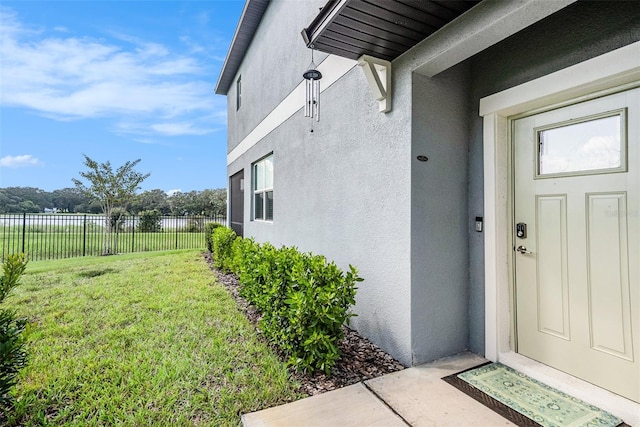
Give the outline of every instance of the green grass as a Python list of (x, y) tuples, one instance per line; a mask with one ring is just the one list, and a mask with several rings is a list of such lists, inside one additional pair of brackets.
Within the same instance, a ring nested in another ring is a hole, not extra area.
[(254, 329), (237, 308), (233, 300), (222, 286), (214, 282), (214, 277), (198, 251), (177, 251), (169, 253), (138, 254), (30, 263), (14, 295), (8, 298), (7, 303), (35, 322), (35, 331), (29, 338), (30, 361), (16, 389), (17, 405), (9, 425), (67, 425), (74, 426), (125, 425), (135, 426), (156, 425), (239, 425), (241, 414), (290, 401), (300, 397), (286, 367), (266, 345), (259, 340)]
[[(54, 231), (49, 230), (41, 232), (25, 232), (24, 252), (33, 260), (57, 259), (73, 257), (102, 255), (104, 236), (102, 230), (91, 231), (86, 233), (68, 228)], [(174, 230), (166, 230), (162, 232), (151, 232), (125, 231), (118, 233), (117, 244), (117, 253), (123, 253), (153, 251), (161, 251), (177, 249), (202, 249), (206, 246), (204, 232), (178, 232)], [(22, 252), (22, 231), (16, 227), (0, 231), (0, 252), (4, 255), (12, 253)], [(115, 239), (112, 235), (112, 247), (115, 248)]]

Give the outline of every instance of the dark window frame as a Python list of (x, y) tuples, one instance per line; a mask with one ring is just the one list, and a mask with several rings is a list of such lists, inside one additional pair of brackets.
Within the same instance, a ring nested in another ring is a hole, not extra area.
[(240, 109), (242, 101), (242, 88), (241, 75), (237, 78), (236, 85), (236, 112)]

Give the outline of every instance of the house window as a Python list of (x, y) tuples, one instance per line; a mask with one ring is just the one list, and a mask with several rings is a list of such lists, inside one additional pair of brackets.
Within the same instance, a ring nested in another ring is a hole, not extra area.
[(273, 221), (273, 154), (253, 164), (253, 178), (254, 200), (253, 209), (254, 207), (254, 220)]
[(239, 76), (236, 82), (236, 110), (239, 110), (241, 106), (242, 87), (241, 84), (241, 76)]

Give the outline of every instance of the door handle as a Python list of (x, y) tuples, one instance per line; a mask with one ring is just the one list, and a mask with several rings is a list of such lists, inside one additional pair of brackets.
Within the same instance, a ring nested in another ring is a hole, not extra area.
[(520, 253), (523, 254), (532, 254), (532, 252), (527, 250), (526, 246), (520, 245), (515, 250)]

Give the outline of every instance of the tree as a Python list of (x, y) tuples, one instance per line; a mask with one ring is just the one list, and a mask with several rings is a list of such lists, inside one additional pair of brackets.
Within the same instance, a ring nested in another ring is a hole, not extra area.
[(51, 194), (44, 191), (38, 188), (28, 187), (8, 187), (0, 189), (0, 213), (33, 213), (42, 212), (44, 208), (53, 208), (53, 203), (51, 200)]
[(226, 203), (227, 195), (225, 189), (207, 189), (200, 192), (196, 191), (192, 191), (185, 193), (177, 192), (170, 197), (168, 199), (172, 214), (177, 215), (205, 215), (209, 216), (222, 215), (226, 214)]
[(76, 206), (75, 211), (77, 213), (81, 213), (98, 214), (102, 212), (102, 209), (100, 203), (96, 201), (89, 201)]
[(172, 195), (168, 200), (171, 208), (171, 213), (178, 216), (199, 214), (197, 203), (197, 191), (192, 191), (185, 193), (181, 192), (177, 192)]
[[(114, 172), (110, 162), (99, 163), (83, 154), (85, 159), (84, 164), (89, 170), (84, 172), (80, 172), (80, 176), (88, 181), (88, 185), (74, 177), (73, 182), (78, 190), (87, 197), (100, 203), (105, 219), (103, 255), (109, 255), (117, 252), (118, 227), (112, 227), (112, 215), (115, 207), (124, 207), (133, 198), (141, 183), (151, 175), (138, 172), (134, 169), (141, 160), (128, 161)], [(115, 241), (111, 240), (115, 233)]]
[(156, 209), (152, 210), (146, 210), (139, 213), (139, 222), (137, 228), (140, 232), (162, 232), (162, 215), (160, 211)]
[(199, 198), (203, 213), (208, 216), (222, 215), (226, 214), (227, 198), (226, 189), (207, 189), (200, 192)]
[(62, 211), (71, 213), (75, 212), (79, 212), (79, 209), (83, 204), (88, 205), (90, 201), (81, 193), (77, 189), (72, 187), (73, 188), (66, 188), (52, 191), (51, 195), (54, 206)]
[(167, 194), (161, 189), (155, 189), (153, 190), (148, 190), (136, 195), (129, 204), (127, 210), (132, 214), (138, 214), (143, 211), (150, 211), (156, 209), (162, 214), (165, 215), (169, 214), (171, 211), (168, 200)]
[[(7, 187), (0, 189), (0, 214), (7, 213), (36, 213), (41, 212), (46, 208), (57, 208), (60, 212), (79, 213), (92, 213), (97, 214), (104, 211), (98, 199), (90, 198), (75, 187), (59, 189), (49, 192), (37, 188), (27, 187)], [(136, 215), (143, 211), (150, 211), (156, 209), (163, 215), (203, 215), (207, 216), (226, 215), (226, 188), (217, 189), (206, 189), (202, 191), (177, 192), (173, 196), (169, 196), (161, 189), (147, 190), (134, 195), (124, 207), (128, 213)]]

